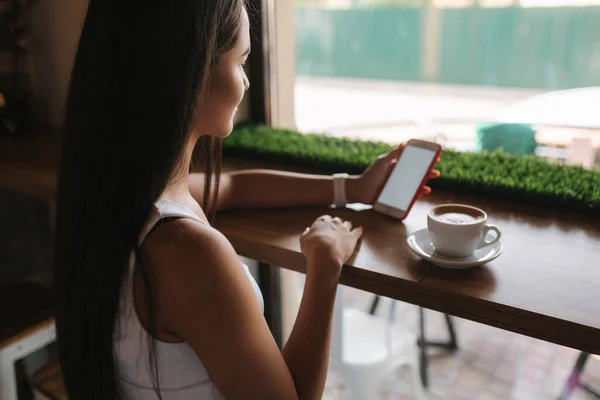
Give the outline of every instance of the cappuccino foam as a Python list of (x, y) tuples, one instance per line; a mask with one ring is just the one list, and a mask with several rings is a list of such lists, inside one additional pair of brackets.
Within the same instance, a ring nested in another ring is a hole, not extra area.
[(471, 223), (475, 222), (480, 219), (471, 215), (463, 213), (452, 212), (448, 213), (440, 214), (436, 215), (436, 219), (441, 220), (439, 221), (446, 222), (456, 224), (464, 224)]
[(432, 213), (432, 217), (440, 222), (459, 225), (462, 224), (466, 224), (475, 223), (484, 219), (485, 219), (485, 213), (477, 209), (471, 207), (458, 205), (448, 205), (446, 206), (438, 206)]

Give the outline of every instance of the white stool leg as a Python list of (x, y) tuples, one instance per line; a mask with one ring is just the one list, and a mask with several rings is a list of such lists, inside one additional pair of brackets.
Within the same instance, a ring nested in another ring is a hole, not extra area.
[(0, 400), (17, 400), (17, 390), (15, 369), (14, 365), (14, 361), (8, 351), (0, 351)]
[(343, 379), (345, 388), (347, 392), (347, 399), (356, 400), (368, 400), (377, 399), (379, 388), (384, 378), (389, 375), (386, 372), (385, 368), (367, 368), (343, 368), (340, 375)]
[(53, 323), (46, 323), (31, 330), (13, 342), (0, 349), (0, 400), (17, 400), (17, 386), (15, 368), (15, 362), (55, 341), (55, 329)]
[(376, 388), (375, 388), (367, 384), (370, 382), (365, 382), (359, 379), (355, 379), (351, 381), (345, 381), (345, 388), (347, 392), (347, 399), (356, 400), (370, 400), (375, 398), (376, 392)]

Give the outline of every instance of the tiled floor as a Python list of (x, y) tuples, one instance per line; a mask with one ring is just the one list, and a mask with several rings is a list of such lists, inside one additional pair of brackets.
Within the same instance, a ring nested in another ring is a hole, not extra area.
[[(549, 400), (557, 398), (579, 353), (574, 350), (461, 319), (454, 319), (459, 341), (459, 350), (453, 354), (432, 350), (430, 358), (430, 389), (427, 399), (436, 400)], [(410, 382), (407, 371), (399, 371), (396, 377), (391, 377), (382, 385), (379, 400), (401, 400), (410, 399)], [(447, 332), (443, 316), (437, 312), (426, 311), (426, 324), (427, 338), (435, 340), (446, 340)], [(397, 310), (397, 321), (416, 334), (418, 330), (418, 312), (415, 306), (399, 303)], [(346, 305), (367, 310), (374, 296), (345, 287)], [(325, 400), (335, 400), (346, 398), (341, 379), (332, 372), (328, 380)], [(600, 361), (590, 359), (585, 369), (583, 380), (600, 388)], [(592, 400), (596, 398), (577, 388), (569, 400)], [(389, 300), (380, 304), (379, 312), (386, 312), (389, 308)]]

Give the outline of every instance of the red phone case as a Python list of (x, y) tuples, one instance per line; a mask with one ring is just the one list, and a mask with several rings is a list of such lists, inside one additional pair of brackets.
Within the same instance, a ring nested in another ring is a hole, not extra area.
[(437, 160), (441, 155), (443, 147), (439, 146), (433, 159), (426, 172), (420, 185), (412, 199), (404, 215), (400, 220), (404, 220), (409, 214), (409, 213), (417, 199), (420, 191), (425, 185), (427, 181), (428, 176), (434, 168), (437, 162)]
[(400, 220), (404, 220), (409, 214), (412, 208), (418, 197), (418, 194), (425, 185), (428, 179), (427, 178), (428, 176), (434, 168), (440, 157), (442, 152), (442, 148), (441, 145), (438, 145), (438, 149), (432, 161), (427, 170), (419, 187), (415, 193), (404, 215)]

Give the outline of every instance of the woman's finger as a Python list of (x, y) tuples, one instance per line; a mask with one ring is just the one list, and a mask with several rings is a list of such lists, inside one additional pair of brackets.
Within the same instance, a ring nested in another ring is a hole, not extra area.
[(390, 152), (390, 155), (392, 159), (396, 159), (400, 156), (406, 145), (405, 143), (402, 143), (395, 149)]
[(382, 155), (381, 158), (383, 158), (390, 161), (395, 160), (397, 160), (404, 148), (406, 144), (402, 143), (398, 147), (391, 151)]
[(420, 192), (422, 196), (423, 195), (429, 195), (431, 192), (432, 191), (430, 187), (426, 186), (423, 186), (423, 187)]
[(348, 230), (352, 230), (352, 223), (349, 221), (344, 221), (343, 224), (343, 226), (347, 228)]
[(386, 177), (390, 175), (396, 165), (398, 160), (397, 159), (393, 159), (388, 163), (387, 168), (385, 172), (387, 174)]
[(440, 177), (440, 175), (441, 175), (439, 170), (432, 170), (429, 174), (427, 179), (435, 179)]

